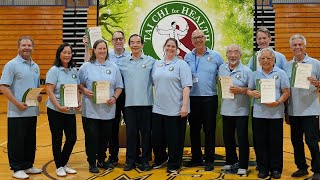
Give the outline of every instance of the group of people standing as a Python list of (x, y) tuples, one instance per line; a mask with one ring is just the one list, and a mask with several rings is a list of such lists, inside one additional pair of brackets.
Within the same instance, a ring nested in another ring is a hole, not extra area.
[[(303, 134), (310, 151), (312, 159), (311, 163), (314, 179), (320, 179), (319, 134), (319, 112), (318, 89), (320, 85), (320, 62), (306, 55), (306, 39), (301, 35), (293, 35), (290, 40), (290, 47), (295, 57), (288, 63), (283, 55), (269, 47), (271, 36), (267, 29), (262, 28), (257, 31), (257, 43), (261, 50), (249, 62), (248, 67), (241, 63), (242, 52), (239, 45), (233, 44), (226, 47), (227, 63), (217, 52), (205, 47), (206, 37), (201, 30), (195, 30), (192, 34), (191, 42), (195, 48), (183, 58), (177, 56), (178, 42), (173, 38), (167, 39), (163, 46), (165, 56), (158, 61), (142, 52), (144, 40), (140, 35), (134, 34), (129, 37), (128, 43), (131, 53), (124, 49), (125, 37), (123, 31), (116, 31), (112, 37), (113, 51), (109, 52), (107, 44), (104, 40), (97, 40), (93, 45), (92, 55), (90, 57), (87, 38), (84, 39), (86, 50), (84, 63), (78, 71), (73, 67), (72, 48), (68, 43), (61, 44), (57, 50), (54, 65), (46, 75), (47, 111), (52, 139), (52, 149), (58, 177), (76, 173), (77, 171), (68, 166), (68, 161), (77, 138), (75, 112), (81, 110), (83, 127), (85, 135), (85, 147), (90, 172), (98, 173), (100, 168), (111, 169), (118, 164), (119, 140), (119, 125), (122, 112), (126, 128), (127, 141), (126, 159), (124, 171), (129, 171), (137, 167), (143, 171), (160, 168), (167, 162), (167, 173), (175, 173), (183, 166), (182, 160), (187, 120), (189, 120), (192, 160), (183, 165), (187, 167), (203, 166), (206, 172), (214, 169), (216, 117), (218, 106), (217, 84), (220, 77), (228, 76), (232, 78), (233, 86), (228, 90), (234, 95), (234, 99), (221, 99), (221, 113), (223, 120), (223, 135), (226, 152), (226, 163), (221, 170), (235, 170), (238, 175), (247, 175), (249, 154), (248, 131), (248, 121), (250, 110), (250, 96), (253, 100), (253, 136), (259, 178), (265, 178), (269, 175), (278, 180), (281, 176), (283, 165), (283, 120), (286, 114), (286, 122), (291, 126), (291, 138), (294, 149), (295, 162), (298, 168), (291, 177), (300, 177), (308, 174), (304, 151)], [(19, 55), (5, 65), (0, 82), (0, 91), (9, 98), (8, 119), (8, 153), (10, 166), (14, 177), (23, 179), (29, 177), (28, 173), (42, 173), (41, 169), (33, 167), (36, 143), (36, 127), (38, 107), (29, 107), (21, 101), (23, 93), (29, 88), (40, 87), (40, 71), (38, 66), (31, 58), (34, 43), (30, 37), (21, 37), (18, 41)], [(312, 64), (309, 90), (290, 87), (291, 70), (294, 63), (305, 63)], [(60, 89), (62, 84), (77, 84), (79, 89), (78, 98), (78, 107), (71, 108), (60, 105)], [(262, 96), (257, 89), (257, 79), (275, 79), (276, 101), (271, 103), (261, 103), (257, 100)], [(110, 97), (105, 103), (97, 104), (93, 101), (93, 81), (110, 81)], [(205, 151), (202, 155), (200, 134), (202, 127), (205, 135)], [(235, 131), (237, 135), (239, 149), (239, 160), (236, 151)], [(152, 158), (152, 150), (154, 154), (154, 163), (151, 167), (149, 163)], [(63, 133), (67, 139), (61, 149)], [(106, 151), (109, 146), (109, 157), (107, 161)], [(41, 95), (37, 100), (41, 102)]]

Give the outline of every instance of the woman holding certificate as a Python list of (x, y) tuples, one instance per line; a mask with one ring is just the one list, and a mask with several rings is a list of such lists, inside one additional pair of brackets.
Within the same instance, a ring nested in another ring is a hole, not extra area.
[[(168, 38), (164, 45), (165, 57), (161, 60), (156, 62), (153, 67), (152, 73), (152, 77), (154, 85), (154, 93), (155, 91), (152, 120), (152, 140), (155, 159), (155, 163), (154, 168), (160, 168), (162, 164), (168, 160), (167, 172), (172, 173), (176, 172), (181, 168), (185, 135), (187, 116), (190, 111), (189, 100), (189, 96), (192, 85), (192, 76), (190, 66), (184, 61), (178, 60), (177, 55), (178, 44), (177, 40), (173, 38)], [(168, 144), (168, 152), (169, 158), (167, 158), (166, 151), (166, 147)]]
[[(226, 165), (222, 167), (222, 170), (228, 171), (235, 172), (240, 175), (246, 175), (247, 173), (249, 156), (248, 127), (248, 118), (249, 114), (250, 100), (246, 93), (249, 80), (249, 78), (252, 74), (252, 71), (247, 67), (242, 64), (240, 60), (241, 58), (242, 52), (239, 46), (235, 44), (232, 44), (227, 47), (226, 54), (228, 62), (220, 65), (219, 70), (219, 80), (221, 87), (222, 96), (221, 113), (223, 120), (223, 135), (226, 153)], [(239, 162), (237, 156), (236, 149), (235, 132), (237, 129), (237, 135), (239, 147)]]
[(97, 40), (93, 46), (93, 53), (90, 59), (90, 62), (85, 62), (80, 68), (79, 73), (80, 83), (79, 87), (83, 95), (83, 107), (82, 113), (83, 119), (83, 126), (85, 134), (85, 143), (87, 158), (89, 165), (89, 171), (92, 173), (98, 173), (99, 171), (98, 167), (106, 169), (110, 169), (113, 168), (113, 164), (105, 162), (107, 145), (111, 137), (112, 127), (112, 121), (115, 117), (116, 100), (122, 92), (123, 84), (120, 72), (117, 66), (112, 62), (108, 61), (108, 51), (106, 42), (103, 40)]
[[(69, 44), (65, 43), (59, 46), (56, 53), (56, 58), (53, 67), (50, 68), (46, 76), (46, 90), (49, 97), (46, 103), (47, 107), (47, 112), (52, 139), (52, 148), (54, 159), (56, 166), (56, 172), (57, 176), (66, 176), (67, 174), (74, 174), (77, 172), (68, 166), (67, 164), (77, 138), (76, 135), (76, 123), (75, 110), (80, 110), (81, 106), (80, 97), (78, 91), (79, 77), (72, 58), (72, 48)], [(62, 150), (61, 150), (63, 131), (66, 137), (66, 140)]]
[(289, 80), (285, 72), (279, 68), (274, 66), (275, 64), (275, 55), (272, 49), (266, 48), (262, 49), (259, 57), (258, 57), (261, 68), (257, 69), (250, 78), (248, 88), (247, 94), (256, 99), (254, 100), (253, 117), (253, 130), (256, 146), (256, 154), (259, 166), (259, 171), (258, 178), (266, 178), (271, 171), (272, 178), (277, 179), (281, 178), (281, 175), (283, 167), (283, 129), (284, 107), (284, 103), (288, 98), (290, 94), (290, 85)]

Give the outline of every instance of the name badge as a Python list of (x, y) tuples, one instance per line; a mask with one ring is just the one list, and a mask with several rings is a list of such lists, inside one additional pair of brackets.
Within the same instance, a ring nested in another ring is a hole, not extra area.
[(195, 74), (192, 74), (192, 82), (194, 83), (198, 83), (199, 81), (197, 74), (193, 73)]

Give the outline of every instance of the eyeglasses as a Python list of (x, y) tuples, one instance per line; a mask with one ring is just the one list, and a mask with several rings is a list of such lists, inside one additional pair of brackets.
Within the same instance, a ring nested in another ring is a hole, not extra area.
[(201, 36), (195, 36), (191, 38), (194, 40), (202, 39), (206, 36), (202, 35), (199, 35)]
[(121, 37), (118, 37), (120, 38), (112, 38), (112, 40), (117, 41), (121, 41), (125, 38)]

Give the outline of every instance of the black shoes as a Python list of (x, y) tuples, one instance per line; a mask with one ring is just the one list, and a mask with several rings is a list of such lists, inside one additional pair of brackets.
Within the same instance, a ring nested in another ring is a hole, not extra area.
[(213, 162), (211, 163), (205, 163), (205, 167), (204, 170), (207, 171), (212, 171), (214, 168), (214, 163)]
[(271, 172), (272, 178), (276, 179), (280, 179), (281, 177), (281, 173), (278, 171), (273, 171), (272, 174)]
[(118, 164), (118, 159), (113, 158), (109, 158), (106, 162), (113, 165), (113, 166), (117, 166)]
[(136, 168), (136, 165), (134, 164), (126, 164), (123, 170), (126, 171), (131, 171), (132, 169)]
[(141, 163), (138, 167), (141, 171), (150, 171), (152, 169), (148, 162), (143, 162), (145, 163)]
[(265, 172), (259, 172), (258, 175), (259, 178), (264, 179), (267, 177), (268, 177), (269, 174)]
[(186, 162), (184, 166), (187, 167), (192, 167), (203, 166), (204, 165), (202, 160), (196, 160), (198, 161), (192, 160), (187, 162)]
[(300, 169), (298, 170), (291, 175), (291, 177), (301, 177), (309, 174), (307, 170), (305, 169)]
[(95, 165), (89, 165), (89, 172), (94, 173), (99, 173), (99, 170), (97, 166)]
[(106, 162), (97, 162), (97, 167), (102, 168), (107, 170), (110, 169), (114, 169), (114, 167), (110, 162), (109, 164), (107, 160)]
[(153, 169), (158, 169), (165, 165), (168, 161), (168, 159), (158, 162), (155, 161), (155, 162), (152, 166)]

